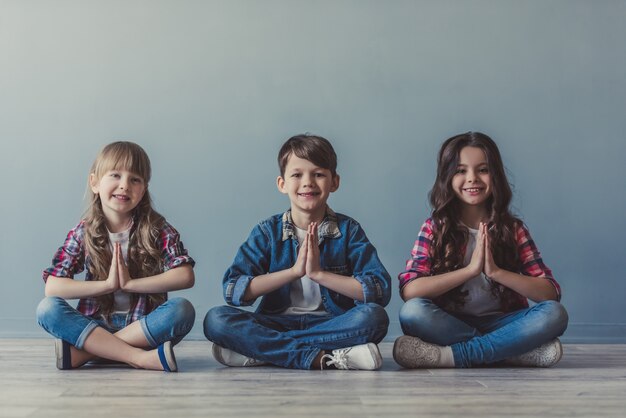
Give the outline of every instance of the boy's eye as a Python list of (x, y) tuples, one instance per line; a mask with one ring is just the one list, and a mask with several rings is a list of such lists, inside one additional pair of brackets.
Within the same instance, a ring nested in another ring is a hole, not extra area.
[(135, 183), (142, 183), (142, 179), (138, 178), (133, 178), (131, 181)]
[(325, 174), (320, 172), (314, 174), (316, 175), (314, 176), (319, 177), (325, 177)]
[(301, 174), (300, 173), (294, 173), (290, 176), (293, 177), (297, 178), (301, 177)]

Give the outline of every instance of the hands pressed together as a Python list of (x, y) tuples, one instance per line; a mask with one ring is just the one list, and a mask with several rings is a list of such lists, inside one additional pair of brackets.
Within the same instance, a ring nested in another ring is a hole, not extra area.
[(298, 252), (298, 256), (295, 264), (291, 269), (294, 275), (298, 277), (307, 276), (315, 281), (323, 271), (320, 264), (320, 257), (318, 237), (318, 222), (313, 222), (308, 225), (307, 232)]
[(487, 223), (480, 222), (478, 230), (478, 234), (476, 240), (476, 245), (471, 258), (469, 265), (467, 266), (473, 274), (474, 277), (482, 272), (490, 279), (496, 281), (495, 277), (500, 269), (496, 264), (494, 260), (487, 227)]
[(131, 279), (129, 272), (122, 253), (121, 244), (119, 243), (114, 243), (111, 266), (106, 282), (111, 292), (111, 293), (121, 289), (122, 290), (126, 290)]

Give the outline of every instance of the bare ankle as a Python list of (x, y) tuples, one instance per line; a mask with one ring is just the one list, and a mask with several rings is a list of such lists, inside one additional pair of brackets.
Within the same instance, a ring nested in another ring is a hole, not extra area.
[(140, 350), (132, 353), (129, 359), (126, 363), (135, 368), (144, 369), (155, 369), (154, 364), (153, 357), (156, 356), (158, 362), (158, 354), (156, 354), (156, 350), (144, 351), (145, 350)]
[(83, 350), (80, 350), (73, 346), (70, 346), (70, 355), (72, 368), (78, 368), (93, 359), (97, 357)]
[(131, 356), (131, 361), (127, 363), (136, 368), (151, 370), (164, 371), (163, 365), (161, 361), (159, 356), (158, 349), (146, 350), (138, 349), (138, 351)]

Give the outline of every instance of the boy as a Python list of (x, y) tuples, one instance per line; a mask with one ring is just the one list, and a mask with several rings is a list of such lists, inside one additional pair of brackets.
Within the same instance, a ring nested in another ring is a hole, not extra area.
[[(221, 363), (228, 366), (248, 366), (270, 364), (289, 368), (308, 369), (330, 368), (372, 370), (379, 369), (383, 362), (377, 344), (386, 334), (389, 321), (384, 307), (390, 301), (390, 277), (378, 258), (376, 251), (357, 222), (346, 216), (334, 213), (326, 204), (329, 194), (338, 189), (340, 178), (336, 171), (337, 158), (331, 143), (320, 136), (297, 135), (284, 142), (278, 156), (280, 175), (277, 179), (278, 190), (289, 197), (290, 209), (285, 213), (273, 216), (259, 223), (239, 250), (232, 265), (226, 272), (223, 280), (224, 296), (229, 305), (211, 309), (205, 317), (204, 330), (207, 339), (213, 342), (213, 356)], [(262, 297), (255, 314), (235, 307), (252, 305), (258, 297)]]

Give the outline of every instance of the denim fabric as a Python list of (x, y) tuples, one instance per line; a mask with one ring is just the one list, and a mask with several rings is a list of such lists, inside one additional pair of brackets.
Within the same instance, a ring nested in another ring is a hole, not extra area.
[(415, 298), (405, 302), (400, 311), (400, 321), (404, 334), (418, 337), (424, 341), (443, 346), (451, 346), (456, 367), (468, 367), (496, 362), (525, 353), (563, 334), (567, 327), (568, 317), (566, 310), (559, 302), (551, 301), (541, 302), (531, 307), (512, 312), (478, 317), (466, 315), (453, 316), (428, 299)]
[(384, 308), (376, 304), (368, 303), (359, 305), (340, 315), (270, 315), (246, 311), (238, 308), (227, 306), (216, 307), (209, 310), (204, 321), (205, 336), (218, 345), (252, 358), (287, 368), (310, 369), (313, 361), (320, 351), (338, 349), (371, 342), (378, 343), (383, 339), (387, 332), (389, 320)]
[[(101, 317), (95, 318), (84, 315), (68, 304), (62, 297), (45, 297), (37, 307), (37, 320), (40, 326), (53, 336), (64, 340), (82, 350), (85, 341), (93, 329), (99, 326), (113, 333), (129, 325), (126, 314), (114, 314), (107, 320)], [(172, 298), (167, 301), (148, 314), (139, 319), (143, 332), (151, 347), (155, 347), (167, 341), (177, 344), (192, 328), (195, 318), (195, 311), (192, 304), (184, 298)]]
[[(333, 316), (342, 314), (356, 305), (363, 303), (375, 303), (385, 307), (390, 300), (391, 292), (390, 276), (379, 259), (375, 248), (369, 241), (362, 228), (355, 220), (327, 209), (326, 217), (320, 225), (320, 264), (324, 270), (343, 275), (352, 276), (362, 284), (364, 301), (356, 301), (324, 287), (320, 286), (322, 302), (326, 311)], [(291, 268), (296, 262), (298, 250), (298, 241), (296, 235), (289, 232), (294, 228), (289, 222), (289, 211), (266, 219), (255, 226), (246, 242), (240, 247), (230, 268), (226, 271), (223, 281), (224, 296), (227, 303), (234, 306), (252, 305), (255, 301), (244, 301), (243, 296), (250, 282), (254, 277)], [(282, 312), (290, 306), (290, 285), (288, 284), (263, 297), (257, 309), (258, 313), (277, 314)]]

